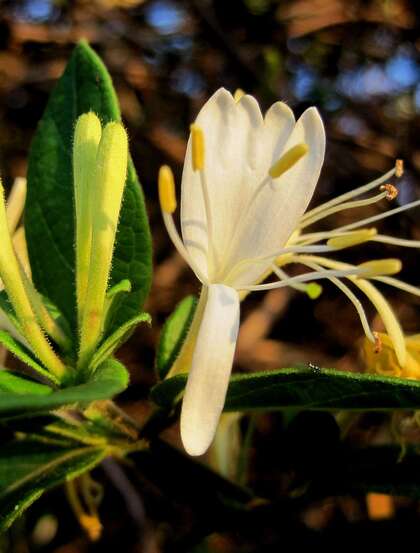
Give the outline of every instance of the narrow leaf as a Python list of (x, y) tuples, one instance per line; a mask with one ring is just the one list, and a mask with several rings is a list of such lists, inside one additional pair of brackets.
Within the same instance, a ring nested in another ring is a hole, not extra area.
[(142, 313), (120, 326), (114, 333), (104, 340), (95, 353), (90, 364), (90, 369), (92, 372), (102, 363), (107, 359), (127, 340), (131, 333), (137, 325), (143, 322), (150, 324), (151, 320), (150, 314)]
[[(345, 372), (329, 369), (317, 369), (301, 367), (254, 373), (233, 375), (229, 386), (224, 411), (278, 410), (291, 409), (322, 410), (375, 410), (420, 409), (420, 381)], [(178, 375), (157, 385), (152, 389), (151, 397), (159, 406), (168, 407), (174, 403), (185, 386), (188, 375)]]
[(16, 340), (4, 330), (0, 330), (0, 344), (4, 346), (5, 348), (29, 367), (43, 379), (51, 382), (58, 385), (58, 380), (39, 363), (28, 349)]
[(40, 395), (48, 395), (51, 391), (50, 387), (27, 379), (23, 377), (14, 374), (5, 369), (0, 369), (0, 398), (3, 393), (23, 395), (21, 394)]
[(168, 318), (163, 326), (157, 350), (156, 359), (156, 368), (158, 375), (161, 379), (165, 378), (177, 358), (192, 322), (193, 317), (197, 306), (197, 297), (190, 295), (185, 298), (178, 304), (173, 312)]
[(92, 468), (102, 461), (106, 453), (105, 449), (100, 447), (79, 447), (74, 449), (51, 446), (37, 442), (21, 441), (2, 446), (0, 453), (0, 531), (7, 529), (22, 512), (41, 496), (44, 491), (65, 481), (73, 478)]
[(108, 360), (99, 367), (90, 381), (85, 383), (58, 390), (49, 389), (48, 393), (43, 394), (37, 393), (5, 393), (0, 389), (0, 417), (23, 417), (46, 412), (67, 405), (84, 405), (96, 400), (111, 398), (126, 388), (128, 384), (128, 373), (124, 366), (116, 360)]

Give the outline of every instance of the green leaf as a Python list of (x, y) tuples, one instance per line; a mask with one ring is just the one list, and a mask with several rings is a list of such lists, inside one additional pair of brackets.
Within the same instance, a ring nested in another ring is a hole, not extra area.
[(104, 330), (105, 335), (108, 335), (108, 330), (112, 328), (115, 316), (126, 294), (132, 290), (131, 284), (128, 279), (125, 279), (113, 286), (107, 291), (105, 303)]
[(0, 330), (0, 344), (4, 346), (5, 348), (29, 367), (37, 374), (55, 384), (58, 384), (58, 380), (37, 361), (29, 350), (4, 330)]
[[(278, 410), (291, 409), (322, 410), (377, 410), (420, 409), (420, 381), (338, 371), (331, 369), (306, 368), (302, 367), (246, 374), (236, 374), (232, 376), (229, 386), (224, 411)], [(171, 406), (185, 387), (187, 375), (182, 374), (169, 379), (155, 386), (150, 393), (154, 402), (163, 407)]]
[(92, 468), (102, 461), (106, 454), (106, 450), (101, 447), (92, 446), (72, 448), (63, 448), (38, 442), (22, 441), (3, 445), (0, 451), (0, 531), (7, 529), (22, 512), (41, 496), (44, 491), (65, 481), (73, 478)]
[[(121, 120), (117, 98), (109, 75), (101, 60), (84, 41), (75, 48), (64, 73), (52, 93), (33, 140), (29, 157), (28, 174), (28, 190), (25, 213), (25, 229), (34, 282), (38, 290), (55, 304), (74, 328), (76, 319), (74, 266), (75, 262), (72, 162), (72, 145), (75, 120), (80, 115), (91, 110), (98, 114), (103, 124), (112, 120)], [(130, 280), (133, 289), (123, 300), (115, 316), (115, 327), (120, 326), (139, 312), (149, 291), (151, 279), (151, 240), (142, 192), (133, 166), (130, 160), (116, 242), (110, 286), (126, 278)]]
[(141, 314), (131, 319), (121, 326), (111, 335), (103, 341), (96, 351), (89, 366), (90, 370), (93, 372), (96, 368), (113, 354), (113, 352), (125, 342), (131, 334), (134, 329), (134, 327), (143, 322), (150, 324), (151, 318), (148, 313), (141, 313)]
[(173, 312), (168, 318), (163, 326), (157, 350), (156, 359), (156, 368), (158, 375), (161, 379), (165, 378), (177, 358), (192, 322), (197, 305), (197, 298), (191, 294), (185, 298), (178, 304)]
[(18, 330), (20, 326), (13, 308), (8, 298), (8, 296), (5, 290), (0, 290), (0, 308), (4, 313), (7, 317), (13, 326)]
[(20, 395), (24, 394), (37, 395), (45, 395), (51, 393), (51, 387), (35, 382), (14, 374), (5, 369), (0, 369), (0, 398), (3, 393), (12, 394), (16, 394)]
[(26, 393), (23, 387), (15, 389), (15, 393), (4, 392), (0, 386), (0, 417), (14, 417), (31, 416), (67, 405), (84, 405), (96, 400), (111, 398), (126, 388), (128, 384), (128, 373), (124, 366), (116, 360), (109, 359), (97, 369), (91, 381), (59, 390), (48, 389), (45, 393), (40, 393), (40, 387), (36, 393)]

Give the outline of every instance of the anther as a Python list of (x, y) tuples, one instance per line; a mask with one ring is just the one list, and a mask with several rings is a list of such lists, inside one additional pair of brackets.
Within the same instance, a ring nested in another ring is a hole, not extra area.
[(171, 214), (176, 210), (177, 204), (175, 190), (175, 183), (173, 173), (171, 169), (168, 165), (164, 165), (160, 167), (158, 179), (159, 198), (162, 211)]
[(368, 241), (372, 238), (377, 235), (377, 231), (375, 227), (370, 229), (363, 229), (359, 231), (349, 234), (341, 236), (334, 237), (328, 240), (327, 243), (328, 246), (335, 249), (341, 249), (361, 244)]
[(194, 171), (201, 171), (204, 166), (205, 155), (204, 140), (204, 136), (203, 131), (200, 126), (196, 124), (192, 124), (190, 128), (191, 132), (192, 146), (192, 163)]
[(402, 176), (404, 172), (404, 163), (402, 159), (397, 159), (395, 165), (395, 176), (398, 178), (402, 177)]
[(380, 190), (383, 191), (387, 192), (386, 199), (390, 201), (395, 199), (398, 195), (398, 190), (394, 185), (390, 184), (385, 184), (380, 186)]
[(296, 145), (291, 148), (270, 168), (269, 173), (270, 177), (274, 179), (279, 177), (295, 165), (309, 150), (309, 146), (305, 143), (301, 143)]
[(245, 92), (240, 88), (238, 88), (234, 93), (233, 97), (236, 103), (240, 101), (240, 100), (245, 94)]
[(398, 259), (389, 258), (391, 259), (384, 259), (371, 261), (363, 263), (358, 265), (358, 268), (363, 269), (363, 278), (371, 278), (379, 276), (390, 275), (395, 274), (401, 271), (402, 265), (401, 261)]

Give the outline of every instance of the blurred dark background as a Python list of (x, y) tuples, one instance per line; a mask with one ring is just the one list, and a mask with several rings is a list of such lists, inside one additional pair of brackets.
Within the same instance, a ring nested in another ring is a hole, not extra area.
[[(154, 240), (155, 278), (147, 308), (155, 320), (151, 330), (139, 329), (120, 354), (131, 370), (133, 384), (121, 401), (132, 414), (140, 417), (147, 408), (147, 393), (154, 380), (154, 350), (163, 321), (183, 296), (198, 292), (197, 282), (171, 246), (161, 221), (156, 191), (156, 177), (160, 164), (169, 163), (180, 177), (189, 125), (206, 99), (219, 87), (240, 88), (257, 97), (264, 111), (278, 98), (288, 103), (298, 116), (309, 105), (317, 105), (327, 128), (327, 156), (314, 200), (314, 204), (373, 179), (392, 167), (396, 158), (404, 158), (406, 170), (397, 201), (404, 203), (418, 197), (420, 164), (420, 4), (414, 0), (193, 0), (187, 1), (155, 0), (0, 0), (0, 172), (8, 186), (16, 176), (25, 176), (28, 148), (54, 83), (61, 74), (74, 45), (81, 38), (87, 39), (104, 61), (112, 75), (130, 137), (131, 151), (144, 189)], [(363, 370), (358, 350), (361, 327), (352, 306), (334, 288), (327, 286), (317, 302), (293, 291), (279, 290), (262, 295), (254, 294), (245, 302), (236, 365), (242, 371), (275, 368), (299, 362), (338, 367), (347, 370)], [(62, 553), (103, 550), (104, 545), (93, 546), (80, 534), (69, 510), (61, 504), (63, 497), (57, 490), (36, 505), (25, 528), (33, 529), (40, 516), (52, 512), (58, 514), (58, 528), (49, 542), (38, 544), (26, 531), (15, 529), (15, 538), (5, 547), (13, 551), (52, 551)], [(316, 532), (317, 540), (333, 520), (332, 532), (385, 532), (394, 532), (395, 526), (384, 528), (368, 524), (363, 498), (314, 507), (315, 515), (300, 514), (302, 526)], [(251, 479), (264, 490), (276, 468), (269, 456), (278, 421), (275, 416), (257, 420), (257, 439), (262, 443)], [(408, 333), (418, 332), (419, 300), (386, 290)], [(120, 498), (112, 503), (112, 485), (105, 503), (106, 538), (125, 535), (124, 504)], [(386, 221), (381, 228), (402, 237), (420, 239), (417, 210)], [(382, 247), (379, 257), (401, 257), (404, 263), (403, 279), (418, 285), (418, 251)], [(211, 551), (263, 551), (251, 540), (243, 543), (237, 535), (213, 540)], [(404, 505), (397, 523), (409, 533), (418, 522), (416, 504)], [(377, 246), (352, 250), (345, 258), (358, 263), (378, 254)], [(156, 535), (147, 547), (133, 540), (120, 551), (160, 551)], [(158, 535), (165, 534), (157, 506), (146, 505), (146, 518), (150, 515)], [(338, 225), (358, 214), (332, 216), (325, 224)], [(277, 531), (266, 538), (275, 548), (280, 542), (281, 522)], [(378, 211), (378, 206), (363, 211), (364, 216)]]

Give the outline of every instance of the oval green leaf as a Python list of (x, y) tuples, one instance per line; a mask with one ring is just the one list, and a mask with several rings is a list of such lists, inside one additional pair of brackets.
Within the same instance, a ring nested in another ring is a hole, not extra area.
[[(76, 46), (64, 72), (52, 93), (33, 140), (29, 156), (28, 175), (28, 190), (25, 214), (25, 228), (34, 283), (39, 291), (53, 301), (74, 329), (76, 319), (74, 269), (75, 264), (72, 161), (72, 146), (74, 125), (78, 116), (91, 110), (98, 114), (103, 124), (121, 118), (117, 98), (109, 75), (101, 60), (84, 41)], [(133, 165), (130, 160), (115, 248), (110, 286), (128, 278), (133, 289), (126, 294), (113, 318), (114, 329), (133, 317), (140, 311), (150, 287), (152, 266), (151, 251), (151, 239), (142, 191)]]
[[(420, 381), (338, 371), (333, 369), (325, 369), (306, 367), (298, 367), (272, 371), (233, 375), (230, 381), (224, 411), (267, 411), (291, 409), (320, 410), (375, 410), (420, 409)], [(154, 402), (163, 407), (170, 407), (175, 403), (185, 387), (187, 375), (182, 374), (169, 379), (152, 388), (151, 397)]]

